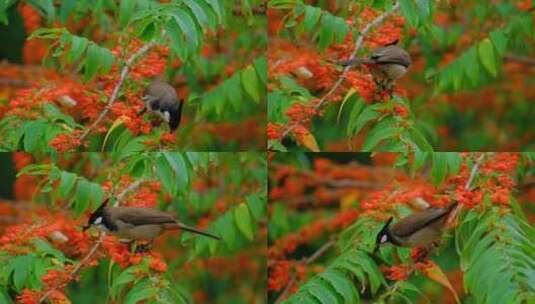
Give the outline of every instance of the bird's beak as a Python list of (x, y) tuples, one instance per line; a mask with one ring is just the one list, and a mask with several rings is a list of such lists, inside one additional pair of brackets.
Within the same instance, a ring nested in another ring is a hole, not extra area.
[(376, 243), (373, 253), (374, 254), (376, 254), (378, 252), (380, 245), (379, 243)]

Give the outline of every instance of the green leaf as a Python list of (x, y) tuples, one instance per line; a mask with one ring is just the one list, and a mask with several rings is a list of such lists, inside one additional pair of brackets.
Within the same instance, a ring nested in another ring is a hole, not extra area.
[(68, 60), (72, 63), (74, 63), (79, 60), (83, 53), (86, 49), (89, 43), (88, 39), (84, 37), (80, 37), (75, 35), (70, 35), (70, 43), (71, 45), (70, 50), (68, 53)]
[[(376, 110), (382, 105), (378, 104), (374, 104), (365, 108), (360, 114), (357, 119), (356, 119), (352, 129), (351, 130), (350, 134), (355, 135), (357, 135), (362, 128), (369, 122), (379, 117), (380, 113)], [(362, 100), (364, 107), (366, 104)]]
[(177, 192), (177, 186), (175, 182), (175, 178), (173, 172), (172, 172), (168, 162), (164, 157), (156, 157), (156, 172), (166, 191), (173, 196), (175, 196)]
[(446, 157), (448, 165), (448, 171), (450, 175), (456, 175), (459, 173), (462, 161), (462, 159), (459, 153), (457, 152), (444, 152), (446, 155)]
[(65, 171), (61, 171), (60, 178), (60, 183), (58, 187), (58, 194), (63, 198), (67, 198), (72, 190), (76, 182), (77, 176), (76, 174)]
[(34, 260), (36, 257), (33, 255), (21, 255), (23, 256), (18, 256), (11, 260), (7, 267), (6, 273), (13, 273), (13, 285), (16, 291), (20, 292), (25, 285), (27, 278), (31, 271), (30, 265), (32, 265)]
[(442, 182), (445, 178), (447, 174), (448, 165), (447, 158), (446, 154), (441, 152), (436, 152), (432, 154), (432, 164), (431, 175), (433, 179), (433, 182), (437, 185), (441, 184)]
[(46, 124), (41, 120), (34, 120), (36, 121), (31, 121), (25, 124), (23, 142), (25, 151), (30, 153), (38, 151), (43, 145), (42, 138), (43, 140), (43, 131)]
[(311, 282), (310, 282), (308, 286), (307, 291), (308, 292), (312, 295), (322, 304), (331, 304), (340, 303), (337, 298), (326, 284), (322, 284), (320, 280), (315, 280)]
[(194, 21), (190, 15), (184, 10), (178, 8), (172, 11), (172, 15), (180, 28), (185, 35), (187, 39), (187, 43), (192, 46), (192, 50), (197, 50), (200, 43), (200, 38)]
[(305, 13), (303, 23), (305, 33), (306, 32), (311, 32), (319, 21), (321, 16), (321, 12), (322, 12), (320, 8), (308, 5), (305, 5)]
[(506, 52), (508, 44), (508, 38), (506, 34), (501, 30), (495, 30), (490, 33), (490, 37), (493, 44), (497, 51), (498, 55), (502, 55)]
[(328, 269), (318, 276), (329, 282), (333, 288), (337, 291), (337, 293), (343, 297), (345, 303), (359, 303), (359, 297), (352, 282), (348, 280), (346, 276), (341, 272), (337, 270), (333, 269)]
[(199, 23), (202, 27), (209, 27), (210, 25), (207, 14), (206, 13), (199, 3), (198, 0), (183, 0), (183, 1), (191, 10), (193, 14)]
[(132, 287), (127, 295), (126, 295), (124, 303), (127, 304), (135, 304), (139, 303), (143, 300), (149, 299), (157, 293), (157, 289), (154, 287), (150, 286), (150, 284), (147, 279), (140, 282)]
[(491, 42), (488, 38), (486, 38), (479, 44), (478, 48), (478, 52), (480, 60), (483, 66), (492, 76), (496, 77), (498, 72), (497, 70), (495, 57), (494, 50), (493, 46)]
[(177, 185), (179, 190), (184, 191), (186, 190), (189, 184), (190, 180), (189, 175), (189, 171), (187, 170), (186, 163), (182, 155), (178, 152), (173, 152), (171, 153), (167, 152), (163, 152), (165, 157), (173, 169), (177, 177)]
[(333, 43), (335, 32), (335, 17), (327, 13), (326, 13), (322, 15), (321, 20), (321, 24), (319, 32), (319, 48), (322, 52), (323, 51), (329, 46)]
[(241, 80), (244, 88), (247, 93), (252, 97), (254, 101), (258, 102), (260, 101), (260, 97), (259, 86), (257, 76), (255, 71), (253, 67), (249, 65), (248, 67), (244, 69), (241, 73)]
[(246, 238), (252, 241), (254, 239), (253, 224), (250, 213), (246, 204), (242, 203), (234, 209), (234, 218), (236, 225), (238, 228)]
[(91, 183), (84, 179), (81, 179), (77, 185), (74, 201), (74, 208), (75, 216), (78, 217), (87, 210), (89, 206), (89, 202), (92, 190), (93, 190)]
[(52, 0), (28, 0), (29, 4), (36, 8), (39, 11), (45, 15), (49, 23), (53, 22), (55, 18), (55, 11), (54, 4)]
[(100, 65), (100, 52), (99, 48), (96, 44), (92, 43), (90, 43), (87, 51), (87, 55), (84, 66), (85, 67), (84, 80), (87, 81), (91, 79), (95, 76), (99, 69)]
[(136, 5), (136, 0), (122, 0), (121, 2), (120, 0), (119, 15), (119, 23), (121, 27), (122, 27), (126, 26), (131, 17), (133, 12)]
[(248, 206), (254, 218), (258, 221), (265, 216), (266, 203), (266, 199), (263, 199), (260, 195), (256, 194), (254, 194), (247, 196), (246, 199)]
[(401, 11), (411, 26), (414, 27), (418, 26), (418, 15), (417, 10), (414, 4), (414, 0), (400, 0), (400, 7)]
[(362, 147), (362, 151), (370, 151), (381, 142), (387, 139), (393, 138), (400, 134), (403, 130), (402, 128), (394, 127), (384, 127), (384, 129), (382, 125), (377, 124), (369, 133), (366, 138), (364, 142)]
[(421, 151), (432, 152), (433, 148), (425, 137), (420, 130), (415, 127), (411, 127), (409, 130), (410, 136), (411, 134), (411, 139), (417, 146)]

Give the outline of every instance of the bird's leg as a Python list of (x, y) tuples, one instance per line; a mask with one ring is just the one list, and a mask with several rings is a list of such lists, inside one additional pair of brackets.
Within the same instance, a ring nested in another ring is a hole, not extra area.
[(144, 243), (138, 244), (138, 245), (135, 251), (137, 253), (142, 253), (149, 252), (152, 248), (152, 242), (146, 242), (148, 243)]

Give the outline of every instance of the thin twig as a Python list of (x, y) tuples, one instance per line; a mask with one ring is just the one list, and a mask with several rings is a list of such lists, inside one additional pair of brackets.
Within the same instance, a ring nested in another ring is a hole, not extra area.
[(90, 127), (86, 128), (83, 134), (82, 134), (79, 139), (81, 143), (89, 135), (91, 131), (95, 129), (98, 125), (105, 117), (115, 102), (118, 96), (119, 91), (128, 73), (131, 66), (136, 60), (142, 56), (157, 44), (152, 42), (143, 46), (138, 50), (131, 56), (127, 60), (124, 66), (121, 71), (119, 80), (115, 86), (109, 98), (106, 106), (97, 119), (92, 123)]
[(466, 190), (470, 189), (472, 185), (471, 185), (473, 181), (481, 163), (485, 155), (485, 153), (482, 153), (478, 159), (476, 161), (473, 167), (472, 168), (469, 178), (466, 183), (464, 187)]
[[(304, 259), (303, 264), (307, 265), (311, 264), (319, 258), (332, 247), (336, 244), (336, 239), (332, 239), (325, 243), (309, 257)], [(275, 304), (280, 303), (287, 295), (290, 291), (293, 286), (297, 281), (297, 275), (298, 274), (294, 273), (293, 274), (287, 285), (283, 291), (281, 293), (275, 302)]]
[[(390, 10), (387, 11), (375, 18), (372, 22), (368, 23), (360, 33), (360, 34), (354, 45), (354, 49), (348, 61), (354, 60), (356, 57), (358, 52), (362, 46), (364, 41), (364, 37), (374, 28), (378, 26), (382, 23), (393, 13), (398, 10), (400, 5), (398, 1), (397, 1)], [(345, 79), (348, 73), (351, 68), (351, 65), (347, 65), (343, 70), (342, 74), (331, 88), (319, 101), (314, 107), (314, 110), (319, 110), (331, 95), (335, 92)], [(303, 118), (295, 122), (287, 127), (282, 134), (280, 138), (281, 139), (285, 138), (290, 132), (303, 122)], [(272, 150), (272, 144), (268, 144), (268, 150)]]
[[(88, 253), (74, 268), (69, 275), (72, 278), (80, 271), (83, 266), (96, 252), (102, 243), (107, 233), (102, 232), (98, 239)], [(120, 201), (125, 197), (128, 192), (133, 191), (140, 187), (145, 180), (139, 180), (134, 182), (121, 191), (116, 197), (117, 198), (115, 202), (114, 206), (117, 206)], [(58, 288), (54, 287), (50, 289), (40, 298), (39, 303), (43, 303), (50, 295), (53, 292)]]

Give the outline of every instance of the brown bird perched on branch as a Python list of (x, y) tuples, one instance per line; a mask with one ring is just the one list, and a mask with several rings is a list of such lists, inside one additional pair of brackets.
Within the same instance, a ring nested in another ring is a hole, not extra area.
[(448, 216), (458, 203), (456, 202), (449, 206), (444, 208), (428, 208), (421, 212), (415, 213), (401, 219), (391, 227), (390, 225), (393, 219), (392, 216), (380, 231), (376, 237), (376, 245), (374, 251), (375, 254), (381, 245), (389, 242), (397, 246), (413, 248), (419, 246), (427, 247), (435, 242), (440, 240), (445, 227), (446, 220)]
[(144, 94), (143, 99), (145, 103), (145, 107), (137, 115), (141, 115), (146, 111), (154, 113), (164, 120), (169, 125), (171, 132), (175, 131), (179, 125), (181, 120), (181, 115), (183, 104), (183, 100), (178, 100), (176, 92), (174, 88), (166, 82), (159, 79), (157, 79), (152, 81), (145, 91)]
[(391, 90), (395, 81), (403, 76), (407, 71), (411, 63), (410, 55), (403, 49), (397, 46), (398, 40), (395, 41), (382, 47), (373, 50), (368, 58), (354, 58), (356, 59), (338, 62), (342, 67), (363, 64), (369, 67), (374, 79), (380, 90)]
[(94, 225), (100, 230), (117, 236), (121, 239), (129, 242), (136, 241), (148, 241), (149, 247), (153, 240), (167, 230), (173, 230), (178, 229), (220, 240), (221, 238), (209, 232), (205, 231), (183, 224), (171, 215), (162, 211), (150, 208), (128, 207), (107, 207), (108, 199), (106, 199), (99, 208), (90, 215), (87, 225), (83, 227), (83, 232)]

